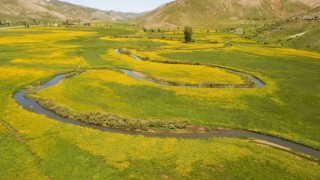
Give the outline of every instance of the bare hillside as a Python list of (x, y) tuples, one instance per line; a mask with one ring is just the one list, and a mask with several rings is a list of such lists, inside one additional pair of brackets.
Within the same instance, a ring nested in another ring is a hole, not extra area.
[(320, 0), (200, 0), (177, 0), (162, 6), (157, 9), (142, 16), (137, 19), (143, 26), (150, 27), (172, 27), (188, 25), (197, 26), (201, 26), (213, 23), (217, 21), (224, 21), (240, 23), (244, 20), (262, 19), (267, 18), (271, 19), (293, 16), (309, 10), (320, 4)]
[(138, 14), (132, 13), (124, 13), (112, 11), (103, 11), (95, 9), (72, 4), (56, 0), (0, 0), (0, 18), (14, 18), (18, 19), (35, 18), (40, 18), (63, 19), (80, 19), (84, 20), (97, 19), (126, 19), (131, 18), (136, 16)]

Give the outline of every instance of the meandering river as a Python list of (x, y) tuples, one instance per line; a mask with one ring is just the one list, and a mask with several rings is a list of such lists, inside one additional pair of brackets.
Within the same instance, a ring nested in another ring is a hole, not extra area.
[[(218, 137), (223, 138), (251, 138), (256, 140), (261, 143), (267, 144), (272, 146), (284, 149), (288, 149), (318, 158), (320, 158), (320, 151), (306, 146), (276, 137), (257, 133), (243, 130), (222, 130), (210, 131), (187, 133), (170, 133), (166, 132), (160, 133), (154, 133), (130, 131), (115, 129), (94, 125), (79, 121), (68, 118), (62, 117), (40, 106), (35, 100), (26, 98), (25, 95), (26, 92), (22, 91), (14, 94), (14, 98), (17, 103), (22, 107), (27, 110), (38, 114), (46, 116), (52, 119), (60, 121), (66, 123), (93, 129), (102, 131), (107, 132), (118, 133), (130, 135), (141, 135), (146, 137), (169, 138), (195, 139), (202, 138), (214, 138)], [(42, 90), (55, 85), (59, 83), (64, 77), (65, 79), (66, 74), (61, 75), (57, 75), (52, 79), (36, 89), (36, 91)], [(128, 70), (124, 70), (130, 77), (138, 79), (146, 80), (154, 82), (152, 79), (146, 79), (141, 76), (139, 76), (132, 71)], [(264, 84), (258, 79), (253, 76), (249, 75), (256, 83), (256, 87), (262, 87)], [(228, 71), (232, 71), (232, 73), (239, 73), (236, 71), (225, 69)], [(135, 59), (140, 57), (134, 56)]]

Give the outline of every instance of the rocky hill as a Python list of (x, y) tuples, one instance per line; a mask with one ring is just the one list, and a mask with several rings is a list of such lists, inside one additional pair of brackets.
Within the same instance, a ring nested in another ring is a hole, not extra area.
[(135, 17), (138, 14), (132, 13), (124, 13), (112, 11), (104, 11), (72, 4), (56, 0), (0, 0), (0, 19), (3, 18), (19, 19), (19, 20), (31, 18), (36, 18), (59, 19), (79, 19), (83, 20), (100, 19), (119, 19), (121, 20)]
[(246, 23), (247, 20), (272, 19), (283, 18), (293, 16), (309, 10), (320, 4), (320, 0), (177, 0), (164, 5), (155, 10), (145, 14), (137, 19), (140, 23), (140, 25), (147, 27), (174, 27), (187, 25), (196, 26), (204, 26), (218, 22), (237, 23)]

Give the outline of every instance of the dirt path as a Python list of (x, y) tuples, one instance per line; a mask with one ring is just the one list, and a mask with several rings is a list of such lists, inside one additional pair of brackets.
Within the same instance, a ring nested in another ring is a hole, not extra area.
[(25, 141), (15, 129), (8, 123), (2, 119), (0, 117), (0, 123), (7, 129), (9, 133), (15, 137), (18, 141), (25, 143)]
[[(34, 152), (33, 152), (27, 143), (13, 127), (7, 122), (0, 118), (0, 123), (7, 129), (9, 133), (13, 136), (20, 142), (26, 145), (27, 146), (27, 150), (31, 155), (34, 158), (35, 162), (36, 165), (38, 169), (41, 169), (41, 158)], [(45, 173), (43, 174), (42, 174), (45, 178), (46, 179), (52, 179)]]
[[(6, 27), (0, 28), (0, 30), (5, 30), (12, 29), (21, 28), (25, 28), (25, 26), (13, 26), (11, 27)], [(30, 27), (38, 27), (43, 25), (30, 25)]]
[(290, 38), (294, 38), (302, 36), (308, 32), (306, 31), (301, 33), (300, 33), (287, 37)]
[(0, 28), (0, 30), (14, 29), (17, 28), (23, 28), (25, 26), (16, 26), (12, 27), (6, 27)]

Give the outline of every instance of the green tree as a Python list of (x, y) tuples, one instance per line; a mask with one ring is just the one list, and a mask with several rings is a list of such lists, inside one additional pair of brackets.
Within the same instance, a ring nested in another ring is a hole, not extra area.
[(147, 28), (144, 27), (142, 28), (144, 32), (147, 32)]
[(66, 29), (70, 23), (69, 20), (66, 20), (65, 23)]
[(193, 30), (192, 27), (188, 26), (185, 26), (184, 31), (185, 38), (185, 42), (188, 43), (192, 41)]

